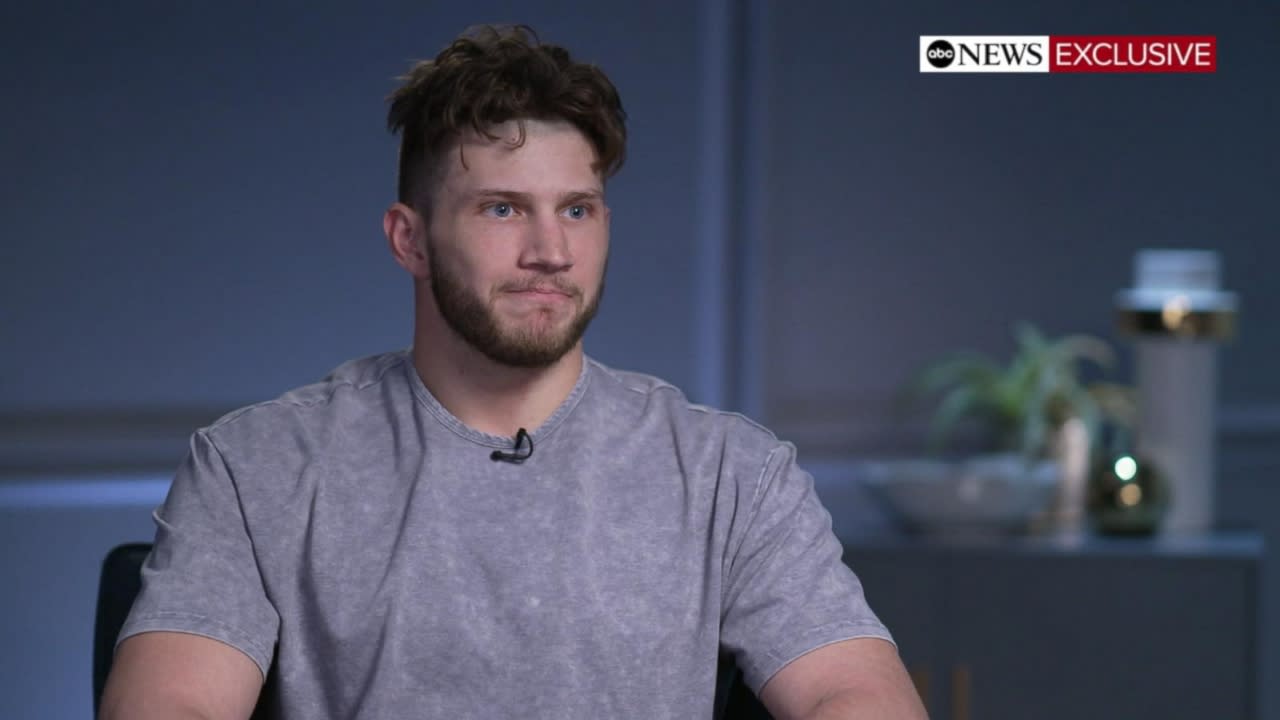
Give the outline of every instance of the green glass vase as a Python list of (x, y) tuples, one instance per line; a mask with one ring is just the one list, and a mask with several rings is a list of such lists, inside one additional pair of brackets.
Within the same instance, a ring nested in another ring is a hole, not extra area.
[(1088, 484), (1087, 507), (1091, 523), (1098, 533), (1113, 535), (1150, 535), (1157, 531), (1168, 509), (1171, 498), (1170, 484), (1164, 473), (1151, 460), (1132, 454), (1104, 455), (1092, 465)]

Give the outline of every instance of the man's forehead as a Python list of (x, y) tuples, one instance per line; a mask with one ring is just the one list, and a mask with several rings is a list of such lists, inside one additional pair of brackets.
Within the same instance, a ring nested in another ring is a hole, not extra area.
[(576, 135), (589, 146), (585, 136), (572, 124), (563, 120), (546, 120), (526, 118), (518, 120), (514, 119), (488, 126), (481, 132), (471, 127), (464, 129), (457, 138), (457, 145), (466, 148), (489, 148), (515, 150), (527, 143), (530, 137), (566, 134)]
[(580, 141), (580, 147), (586, 151), (579, 159), (572, 152), (564, 154), (562, 146), (545, 156), (562, 169), (567, 168), (569, 173), (544, 172), (538, 166), (538, 184), (542, 185), (558, 175), (561, 180), (575, 186), (564, 191), (603, 193), (603, 178), (596, 168), (596, 155), (594, 147), (576, 127), (564, 121), (525, 120), (522, 137), (519, 121), (514, 120), (490, 126), (486, 135), (473, 129), (464, 132), (446, 154), (444, 170), (444, 185), (454, 192), (467, 192), (482, 187), (491, 188), (509, 183), (516, 183), (533, 168), (507, 164), (504, 160), (513, 159), (532, 143), (537, 144), (549, 137), (562, 140), (568, 138)]

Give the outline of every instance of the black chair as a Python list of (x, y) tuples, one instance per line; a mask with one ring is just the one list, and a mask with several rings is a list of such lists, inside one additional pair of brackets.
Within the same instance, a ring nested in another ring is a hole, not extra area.
[[(141, 587), (141, 568), (151, 548), (150, 543), (128, 543), (112, 549), (104, 560), (99, 586), (94, 635), (93, 680), (95, 718), (99, 714), (102, 694), (113, 658), (115, 642)], [(773, 720), (742, 680), (741, 672), (730, 655), (721, 656), (718, 666), (715, 702), (715, 717), (721, 720)], [(254, 720), (269, 717), (265, 707), (276, 677), (273, 668), (253, 716)]]
[(132, 543), (119, 546), (111, 550), (104, 560), (99, 583), (94, 632), (93, 678), (94, 716), (99, 716), (101, 697), (113, 657), (115, 642), (141, 585), (140, 569), (151, 548), (148, 543)]
[(716, 693), (715, 717), (721, 720), (774, 720), (745, 682), (741, 671), (731, 655), (722, 655), (719, 662)]

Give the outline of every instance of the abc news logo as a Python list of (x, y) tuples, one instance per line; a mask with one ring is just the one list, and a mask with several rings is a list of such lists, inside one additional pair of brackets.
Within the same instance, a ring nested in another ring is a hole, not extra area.
[(921, 36), (921, 49), (920, 72), (1049, 72), (1049, 36), (985, 36), (941, 37)]
[(1211, 73), (1216, 71), (1216, 37), (1212, 36), (920, 36), (920, 72), (1007, 73)]

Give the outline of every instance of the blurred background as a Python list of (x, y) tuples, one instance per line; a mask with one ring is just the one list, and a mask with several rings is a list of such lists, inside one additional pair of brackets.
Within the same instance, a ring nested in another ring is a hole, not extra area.
[[(701, 402), (747, 413), (797, 444), (840, 528), (877, 528), (884, 516), (847, 478), (850, 461), (918, 451), (924, 425), (894, 413), (894, 393), (917, 367), (961, 347), (1007, 356), (1015, 322), (1032, 321), (1050, 335), (1085, 331), (1115, 341), (1127, 380), (1126, 340), (1115, 331), (1114, 293), (1131, 285), (1133, 255), (1140, 247), (1205, 248), (1221, 253), (1224, 286), (1242, 296), (1238, 338), (1221, 349), (1217, 408), (1218, 526), (1259, 529), (1268, 543), (1280, 536), (1280, 372), (1280, 298), (1273, 279), (1280, 258), (1280, 140), (1276, 74), (1280, 12), (1275, 2), (887, 2), (731, 0), (606, 2), (181, 3), (65, 1), (0, 7), (0, 447), (0, 680), (0, 718), (74, 718), (90, 716), (90, 649), (98, 566), (112, 544), (152, 538), (151, 516), (194, 430), (232, 409), (316, 380), (346, 359), (410, 345), (411, 284), (386, 251), (379, 220), (394, 194), (396, 142), (385, 130), (385, 98), (412, 61), (432, 56), (464, 27), (479, 22), (523, 22), (606, 70), (622, 93), (631, 135), (627, 165), (608, 187), (614, 237), (608, 291), (586, 348), (606, 364), (661, 375)], [(1213, 75), (928, 75), (917, 72), (921, 34), (1216, 34), (1219, 70)], [(1280, 576), (1266, 559), (1260, 593), (1260, 708), (1280, 710), (1280, 635), (1271, 617)]]

